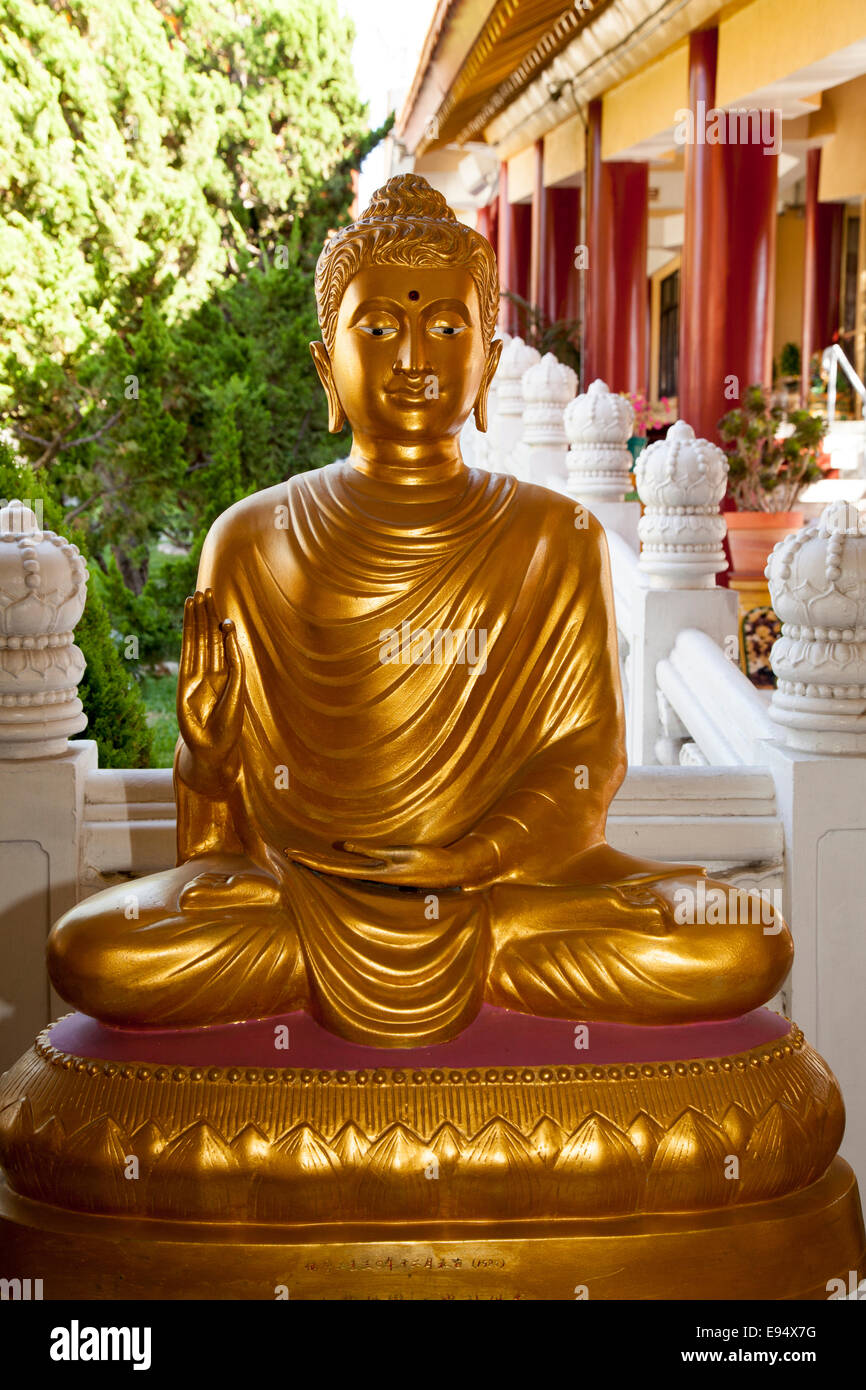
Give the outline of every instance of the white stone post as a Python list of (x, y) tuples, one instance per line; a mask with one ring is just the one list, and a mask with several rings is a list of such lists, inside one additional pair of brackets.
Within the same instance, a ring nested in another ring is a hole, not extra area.
[(649, 765), (670, 755), (671, 729), (660, 716), (656, 672), (657, 664), (668, 656), (680, 631), (685, 627), (701, 630), (718, 643), (735, 664), (739, 656), (737, 594), (715, 585), (715, 574), (727, 567), (722, 546), (726, 523), (718, 508), (726, 488), (728, 465), (724, 452), (706, 440), (696, 439), (692, 428), (679, 420), (668, 431), (665, 439), (645, 448), (635, 468), (638, 491), (646, 510), (637, 527), (642, 544), (639, 568), (642, 583), (635, 593), (630, 615), (633, 629), (630, 667), (630, 704), (627, 728), (629, 761)]
[(522, 379), (523, 409), (523, 453), (528, 481), (562, 492), (566, 492), (568, 443), (564, 426), (564, 411), (569, 402), (574, 399), (577, 386), (577, 375), (567, 364), (561, 363), (552, 353), (548, 353), (525, 372)]
[(782, 622), (782, 632), (770, 656), (778, 684), (769, 710), (781, 738), (765, 745), (785, 832), (785, 904), (796, 947), (792, 983), (792, 1009), (798, 1022), (828, 1061), (841, 1083), (848, 1117), (842, 1153), (866, 1182), (866, 1074), (861, 1043), (866, 992), (866, 510), (836, 501), (816, 520), (776, 545), (766, 569), (774, 609)]
[(497, 391), (497, 416), (489, 433), (490, 441), (487, 466), (494, 472), (509, 473), (523, 478), (523, 464), (520, 447), (523, 429), (523, 406), (522, 379), (525, 372), (540, 361), (540, 354), (519, 337), (514, 337), (505, 345), (494, 379)]
[(630, 477), (633, 461), (627, 442), (633, 433), (634, 411), (630, 402), (623, 396), (611, 392), (604, 381), (595, 380), (565, 408), (564, 423), (570, 447), (567, 459), (567, 492), (595, 515), (606, 529), (616, 531), (637, 551), (638, 547), (637, 530), (640, 508), (638, 502), (626, 502), (625, 497), (631, 486)]
[(809, 752), (866, 755), (866, 513), (842, 500), (827, 506), (818, 519), (789, 535), (774, 548), (766, 570), (775, 612), (782, 622), (782, 633), (772, 651), (772, 665), (777, 678), (770, 714), (783, 729), (787, 745)]
[(35, 510), (15, 500), (0, 510), (0, 1067), (8, 1064), (32, 1042), (33, 1035), (49, 1021), (50, 1009), (44, 958), (45, 939), (53, 921), (78, 899), (79, 849), (84, 817), (84, 783), (87, 772), (96, 765), (96, 747), (90, 742), (69, 744), (69, 736), (80, 732), (87, 722), (76, 691), (85, 663), (72, 635), (85, 606), (87, 569), (78, 549), (62, 537), (41, 529)]
[(716, 574), (728, 568), (723, 548), (726, 524), (719, 508), (727, 485), (728, 463), (724, 451), (706, 440), (696, 439), (693, 428), (680, 419), (668, 429), (666, 437), (644, 449), (635, 467), (636, 486), (645, 510), (637, 528), (641, 544), (640, 569), (647, 576), (649, 588), (680, 589), (715, 589)]

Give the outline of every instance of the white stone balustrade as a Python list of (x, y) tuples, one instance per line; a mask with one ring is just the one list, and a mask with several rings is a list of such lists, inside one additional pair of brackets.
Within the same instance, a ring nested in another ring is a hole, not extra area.
[(782, 632), (771, 653), (771, 664), (778, 681), (770, 709), (789, 747), (815, 753), (866, 755), (866, 509), (839, 500), (826, 507), (819, 518), (776, 544), (765, 571), (775, 612), (782, 621)]
[(628, 398), (611, 392), (604, 381), (595, 380), (565, 408), (564, 425), (570, 446), (566, 461), (568, 494), (592, 512), (607, 530), (621, 534), (635, 552), (638, 548), (637, 528), (640, 512), (639, 503), (624, 501), (631, 487), (630, 472), (634, 461), (627, 444), (634, 430), (634, 410)]
[(85, 605), (87, 570), (78, 548), (64, 538), (41, 529), (37, 514), (26, 504), (15, 500), (0, 510), (0, 1052), (6, 1064), (31, 1043), (35, 1026), (44, 1026), (48, 994), (44, 959), (46, 935), (52, 922), (79, 899), (81, 881), (85, 777), (98, 761), (95, 743), (68, 741), (87, 724), (76, 689), (86, 663), (72, 636)]
[(797, 1017), (836, 1073), (846, 1098), (847, 1124), (841, 1153), (866, 1177), (866, 1076), (855, 1040), (862, 1031), (863, 1000), (866, 995), (866, 951), (864, 947), (864, 903), (866, 899), (866, 509), (836, 500), (816, 519), (775, 546), (766, 569), (773, 606), (783, 626), (770, 658), (778, 683), (768, 710), (778, 737), (765, 745), (767, 763), (774, 778), (785, 840), (785, 901), (797, 945), (793, 974), (793, 995)]
[[(662, 439), (644, 449), (635, 467), (637, 489), (646, 509), (637, 526), (641, 547), (639, 566), (640, 584), (630, 606), (631, 619), (630, 700), (627, 722), (629, 760), (648, 764), (671, 754), (673, 722), (664, 718), (666, 707), (658, 698), (658, 673), (684, 628), (704, 634), (735, 663), (739, 653), (737, 595), (716, 585), (715, 573), (727, 567), (722, 544), (726, 526), (718, 508), (726, 488), (728, 464), (723, 451), (706, 440), (696, 439), (692, 427), (678, 420)], [(713, 698), (709, 689), (695, 693), (698, 702)]]
[(87, 723), (76, 689), (85, 667), (83, 655), (74, 644), (73, 630), (85, 607), (87, 570), (77, 546), (51, 531), (42, 531), (36, 514), (24, 502), (12, 501), (0, 511), (0, 760), (53, 755), (66, 749), (70, 735), (80, 732)]
[(518, 337), (514, 337), (504, 347), (494, 379), (496, 390), (496, 415), (491, 426), (487, 465), (492, 471), (510, 473), (522, 478), (524, 470), (520, 451), (523, 429), (523, 407), (522, 379), (525, 372), (540, 361), (540, 353)]
[(568, 442), (564, 426), (564, 411), (575, 396), (578, 382), (576, 373), (566, 364), (560, 362), (553, 353), (547, 353), (522, 376), (523, 414), (523, 456), (528, 480), (560, 491), (566, 490)]
[(727, 486), (728, 462), (723, 450), (704, 439), (696, 439), (693, 428), (680, 419), (668, 429), (666, 437), (646, 447), (637, 462), (635, 472), (637, 490), (645, 509), (637, 530), (641, 544), (640, 568), (652, 588), (677, 589), (715, 588), (716, 574), (728, 568), (723, 548), (726, 524), (719, 508)]
[(634, 430), (634, 411), (630, 402), (623, 396), (611, 392), (603, 380), (594, 380), (585, 392), (577, 396), (565, 410), (564, 424), (570, 447), (567, 463), (569, 494), (593, 510), (596, 502), (622, 502), (630, 488), (630, 475), (633, 459), (627, 443)]

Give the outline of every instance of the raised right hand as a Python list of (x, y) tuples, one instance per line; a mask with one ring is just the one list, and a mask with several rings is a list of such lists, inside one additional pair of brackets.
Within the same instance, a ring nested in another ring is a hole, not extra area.
[(244, 665), (234, 625), (230, 620), (220, 621), (216, 611), (213, 591), (208, 589), (186, 599), (177, 692), (177, 714), (180, 734), (194, 758), (213, 768), (219, 767), (229, 758), (239, 740), (243, 721)]

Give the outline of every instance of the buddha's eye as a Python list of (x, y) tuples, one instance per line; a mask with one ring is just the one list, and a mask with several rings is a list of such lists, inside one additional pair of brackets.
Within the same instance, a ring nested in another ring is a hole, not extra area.
[(454, 337), (465, 332), (465, 326), (454, 324), (444, 324), (443, 323), (430, 325), (429, 332), (435, 336), (446, 337)]
[(380, 338), (388, 338), (394, 335), (397, 331), (396, 325), (390, 324), (384, 324), (380, 323), (366, 324), (361, 324), (356, 325), (361, 332), (373, 337)]

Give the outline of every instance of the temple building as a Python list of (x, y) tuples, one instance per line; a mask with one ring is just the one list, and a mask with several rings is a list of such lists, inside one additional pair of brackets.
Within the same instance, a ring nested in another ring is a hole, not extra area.
[[(668, 398), (699, 435), (714, 439), (717, 420), (731, 405), (730, 380), (787, 388), (789, 402), (809, 404), (824, 350), (837, 343), (861, 381), (866, 371), (866, 8), (857, 0), (820, 7), (803, 0), (669, 0), (659, 7), (650, 0), (581, 0), (566, 9), (561, 0), (440, 0), (393, 136), (392, 170), (421, 172), (496, 245), (503, 286), (553, 320), (581, 320), (584, 385), (600, 376), (612, 389)], [(862, 411), (843, 371), (839, 374), (840, 412), (859, 418)], [(520, 329), (520, 303), (506, 301), (503, 328)]]

